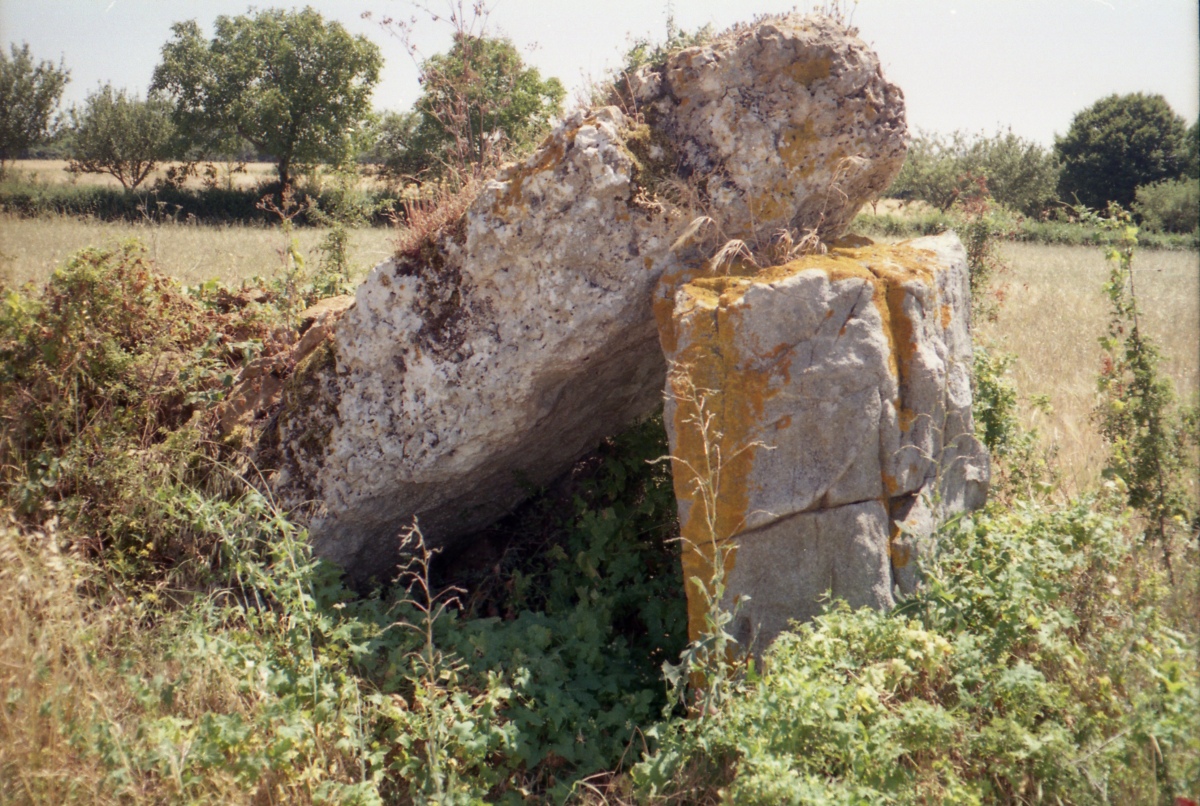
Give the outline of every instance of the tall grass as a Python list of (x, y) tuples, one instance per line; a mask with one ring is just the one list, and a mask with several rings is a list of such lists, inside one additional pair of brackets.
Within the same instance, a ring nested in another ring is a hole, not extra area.
[[(254, 275), (268, 276), (280, 266), (281, 235), (276, 227), (249, 225), (197, 225), (173, 222), (151, 223), (124, 223), (62, 217), (21, 218), (0, 215), (0, 278), (13, 285), (44, 282), (55, 268), (64, 263), (69, 255), (87, 246), (108, 244), (134, 237), (143, 240), (160, 271), (188, 285), (215, 279), (233, 285)], [(357, 229), (350, 234), (350, 262), (364, 271), (389, 257), (393, 251), (394, 230), (378, 227)], [(327, 228), (304, 227), (292, 232), (298, 248), (310, 266), (318, 265), (318, 247), (328, 232)]]
[[(1102, 289), (1109, 271), (1102, 251), (1096, 248), (1005, 243), (1002, 252), (1011, 265), (1010, 272), (998, 280), (1007, 288), (997, 321), (978, 323), (979, 334), (1016, 356), (1014, 378), (1025, 399), (1024, 414), (1027, 426), (1036, 426), (1057, 451), (1066, 492), (1075, 495), (1096, 485), (1106, 452), (1090, 416), (1097, 400), (1096, 378), (1104, 355), (1098, 341), (1105, 333), (1108, 305)], [(1144, 330), (1163, 349), (1163, 370), (1185, 403), (1200, 392), (1200, 253), (1141, 250), (1134, 260)], [(1047, 395), (1053, 410), (1048, 414), (1027, 402), (1034, 395)]]

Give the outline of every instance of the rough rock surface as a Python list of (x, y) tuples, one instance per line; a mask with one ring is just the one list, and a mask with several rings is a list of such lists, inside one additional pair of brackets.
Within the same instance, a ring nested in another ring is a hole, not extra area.
[[(972, 357), (966, 255), (956, 235), (948, 234), (892, 246), (848, 245), (747, 276), (697, 277), (676, 291), (673, 315), (662, 322), (662, 343), (671, 367), (666, 414), (685, 551), (685, 578), (710, 576), (715, 545), (726, 549), (727, 606), (749, 595), (734, 624), (735, 638), (764, 646), (793, 619), (807, 619), (817, 613), (826, 590), (856, 606), (889, 607), (895, 585), (908, 590), (915, 581), (910, 565), (914, 536), (931, 527), (933, 516), (981, 506), (988, 481), (988, 455), (973, 435), (970, 382)], [(694, 636), (704, 621), (704, 599), (689, 585), (689, 618)]]
[[(298, 330), (300, 337), (292, 347), (260, 357), (247, 364), (236, 379), (228, 396), (217, 408), (218, 428), (222, 436), (228, 438), (240, 429), (251, 429), (256, 422), (268, 416), (277, 407), (292, 371), (322, 344), (332, 333), (340, 316), (354, 304), (354, 296), (343, 295), (324, 299), (304, 310), (298, 317)], [(263, 293), (257, 290), (241, 292), (246, 301), (258, 302), (262, 299), (250, 296)]]
[[(278, 427), (279, 472), (274, 486), (290, 508), (310, 507), (309, 525), (316, 549), (361, 577), (386, 573), (395, 557), (397, 533), (417, 516), (429, 545), (442, 546), (502, 516), (533, 489), (565, 471), (576, 458), (660, 405), (665, 368), (651, 307), (663, 276), (680, 280), (705, 268), (698, 246), (671, 250), (682, 229), (700, 212), (720, 210), (720, 234), (765, 243), (784, 225), (799, 232), (835, 232), (898, 171), (904, 152), (903, 99), (882, 77), (876, 57), (859, 41), (828, 22), (792, 16), (769, 20), (673, 56), (663, 68), (641, 70), (626, 89), (627, 104), (577, 114), (562, 123), (534, 155), (488, 184), (460, 222), (426, 246), (377, 267), (360, 288), (333, 336), (300, 365), (285, 391)], [(659, 195), (670, 184), (686, 186), (694, 207), (680, 210)]]
[(781, 228), (790, 228), (802, 235), (815, 229), (824, 240), (841, 236), (863, 203), (886, 189), (900, 169), (906, 153), (904, 104), (901, 90), (884, 80), (877, 56), (861, 41), (847, 35), (839, 24), (827, 18), (790, 16), (740, 28), (705, 46), (686, 49), (671, 57), (663, 70), (641, 70), (633, 76), (626, 91), (632, 103), (675, 149), (682, 173), (696, 178), (707, 199), (707, 208), (726, 238), (750, 239), (773, 236)]
[(327, 386), (320, 403), (298, 401), (281, 420), (281, 447), (286, 459), (277, 485), (292, 505), (311, 499), (322, 506), (309, 525), (318, 551), (362, 575), (387, 572), (396, 550), (396, 534), (417, 516), (429, 544), (438, 545), (498, 519), (538, 485), (545, 484), (607, 436), (656, 408), (664, 370), (651, 311), (651, 295), (667, 252), (672, 222), (660, 207), (639, 205), (633, 180), (634, 160), (620, 135), (627, 122), (617, 109), (605, 109), (569, 119), (535, 155), (486, 187), (462, 223), (425, 255), (395, 259), (376, 268), (358, 291), (356, 304), (340, 321), (328, 361), (313, 367), (299, 387)]

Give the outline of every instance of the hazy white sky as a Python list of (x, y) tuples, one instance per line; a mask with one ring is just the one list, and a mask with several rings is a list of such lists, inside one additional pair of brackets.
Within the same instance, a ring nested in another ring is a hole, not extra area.
[[(877, 49), (888, 78), (901, 86), (907, 96), (909, 127), (943, 132), (1011, 127), (1017, 134), (1050, 145), (1056, 133), (1064, 133), (1075, 113), (1107, 94), (1139, 91), (1161, 93), (1190, 124), (1200, 111), (1200, 3), (1195, 0), (862, 0), (846, 3), (863, 38)], [(0, 43), (27, 41), (37, 58), (62, 59), (73, 75), (65, 99), (76, 102), (102, 81), (143, 93), (174, 21), (195, 18), (209, 35), (216, 15), (245, 13), (251, 5), (245, 0), (0, 0)], [(665, 35), (668, 0), (493, 0), (491, 29), (510, 37), (543, 75), (556, 75), (572, 90), (616, 65), (631, 37)], [(379, 43), (387, 61), (374, 100), (379, 109), (403, 109), (419, 94), (416, 67), (397, 41), (360, 14), (408, 18), (420, 12), (407, 0), (310, 0), (310, 6)], [(674, 0), (676, 23), (689, 30), (711, 22), (719, 29), (758, 14), (814, 6), (794, 0)], [(423, 52), (433, 54), (448, 47), (448, 28), (426, 20), (417, 27)], [(286, 0), (254, 3), (257, 8), (304, 5)], [(430, 9), (445, 10), (447, 0), (428, 0)]]

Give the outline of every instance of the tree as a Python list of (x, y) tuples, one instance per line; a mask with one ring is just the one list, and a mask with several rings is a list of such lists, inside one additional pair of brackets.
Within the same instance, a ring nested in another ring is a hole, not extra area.
[(171, 118), (171, 106), (165, 100), (155, 97), (145, 100), (129, 96), (125, 90), (116, 91), (110, 84), (87, 96), (82, 109), (71, 110), (71, 137), (69, 169), (73, 173), (108, 173), (117, 179), (127, 191), (134, 189), (152, 172), (159, 162), (171, 157), (175, 131)]
[(911, 139), (905, 163), (888, 195), (902, 195), (923, 200), (945, 211), (965, 193), (972, 193), (974, 181), (986, 178), (988, 189), (994, 199), (1004, 206), (1028, 215), (1037, 215), (1053, 201), (1059, 176), (1059, 165), (1054, 155), (1038, 144), (1008, 131), (989, 136), (955, 132), (949, 136), (921, 133)]
[(377, 128), (375, 143), (367, 156), (367, 160), (377, 165), (382, 173), (393, 177), (402, 176), (412, 176), (421, 172), (428, 165), (428, 160), (420, 160), (415, 147), (417, 128), (421, 121), (421, 116), (412, 110), (403, 112), (390, 111), (383, 114)]
[(1079, 202), (1093, 209), (1102, 209), (1111, 201), (1127, 207), (1133, 202), (1137, 186), (1179, 177), (1185, 172), (1187, 157), (1186, 125), (1160, 94), (1135, 94), (1107, 96), (1076, 115), (1066, 135), (1055, 140), (1055, 151), (1064, 165), (1058, 189), (1065, 200), (1077, 198)]
[(565, 89), (557, 78), (542, 79), (537, 69), (525, 66), (515, 46), (507, 39), (486, 37), (458, 31), (450, 52), (426, 59), (421, 66), (422, 94), (415, 106), (418, 120), (395, 119), (396, 128), (411, 127), (410, 134), (394, 161), (414, 175), (426, 172), (440, 175), (449, 164), (478, 171), (496, 162), (505, 151), (520, 151), (533, 146), (548, 132), (552, 119), (561, 113)]
[(18, 157), (21, 152), (48, 138), (51, 126), (51, 119), (69, 79), (69, 72), (60, 64), (56, 67), (50, 60), (35, 64), (26, 43), (19, 48), (13, 43), (10, 58), (0, 49), (0, 170), (8, 162)]
[(301, 11), (265, 10), (250, 16), (218, 16), (213, 40), (205, 41), (195, 20), (173, 25), (174, 38), (162, 48), (162, 62), (155, 71), (151, 89), (165, 92), (175, 102), (174, 121), (183, 130), (199, 134), (198, 143), (211, 150), (227, 150), (239, 137), (275, 157), (281, 186), (290, 186), (292, 167), (298, 163), (328, 162), (338, 164), (347, 161), (358, 148), (371, 118), (370, 98), (382, 64), (379, 48), (363, 36), (351, 36), (339, 22), (328, 22), (317, 12), (308, 7)]

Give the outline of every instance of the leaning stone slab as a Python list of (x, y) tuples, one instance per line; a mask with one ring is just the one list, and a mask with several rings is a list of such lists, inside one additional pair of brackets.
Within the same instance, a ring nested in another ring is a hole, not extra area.
[(622, 137), (627, 120), (613, 107), (571, 117), (532, 158), (488, 184), (464, 218), (423, 254), (400, 257), (378, 266), (358, 290), (355, 305), (343, 314), (324, 360), (300, 368), (280, 422), (281, 471), (275, 485), (292, 508), (315, 503), (309, 526), (317, 551), (362, 576), (386, 573), (396, 558), (398, 531), (418, 517), (428, 543), (436, 547), (497, 520), (540, 485), (546, 484), (608, 436), (652, 412), (658, 406), (664, 367), (651, 311), (652, 292), (667, 256), (673, 223), (661, 206), (640, 203), (632, 176), (636, 164)]
[[(826, 591), (855, 605), (890, 606), (895, 585), (911, 586), (911, 542), (897, 521), (913, 516), (910, 530), (928, 527), (912, 504), (923, 497), (937, 502), (940, 511), (963, 511), (983, 504), (989, 459), (973, 435), (970, 387), (969, 293), (965, 254), (956, 236), (948, 234), (895, 245), (847, 245), (758, 273), (696, 277), (675, 292), (672, 315), (660, 321), (662, 345), (669, 363), (666, 416), (685, 552), (685, 576), (708, 580), (717, 552), (725, 556), (727, 607), (748, 596), (735, 623), (735, 637), (762, 647), (792, 620), (812, 617)], [(704, 623), (704, 598), (689, 584), (689, 620), (694, 638)]]
[(561, 124), (532, 157), (503, 171), (443, 235), (371, 272), (331, 336), (300, 363), (285, 389), (271, 450), (279, 452), (274, 488), (288, 508), (306, 518), (317, 551), (362, 578), (387, 574), (396, 556), (396, 534), (418, 517), (429, 546), (446, 546), (509, 512), (528, 493), (568, 469), (581, 455), (658, 407), (666, 370), (652, 310), (663, 276), (680, 280), (705, 269), (699, 246), (673, 247), (687, 223), (707, 210), (723, 235), (767, 244), (783, 226), (804, 233), (837, 234), (863, 202), (890, 183), (904, 156), (903, 94), (883, 79), (877, 58), (864, 44), (831, 22), (792, 15), (737, 29), (707, 46), (681, 51), (660, 68), (640, 70), (625, 89), (624, 105), (575, 114)]

